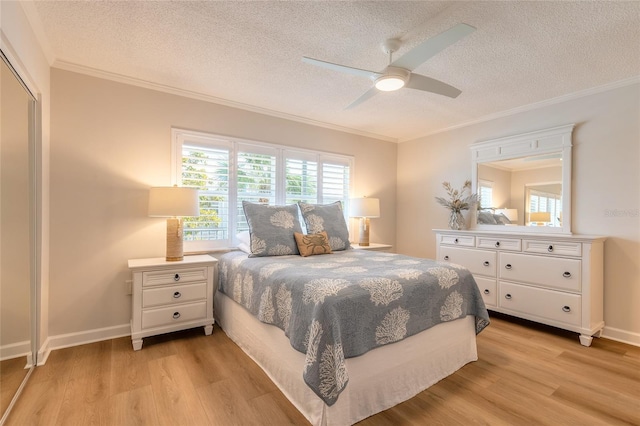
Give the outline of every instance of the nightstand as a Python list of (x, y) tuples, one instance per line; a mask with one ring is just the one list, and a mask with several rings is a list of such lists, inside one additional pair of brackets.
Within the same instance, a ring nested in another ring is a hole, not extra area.
[(195, 256), (185, 256), (182, 261), (167, 261), (163, 258), (137, 259), (129, 260), (128, 265), (133, 274), (131, 334), (133, 349), (138, 350), (142, 349), (143, 338), (151, 336), (200, 326), (204, 326), (205, 335), (210, 335), (213, 330), (213, 301), (214, 283), (217, 277), (217, 259), (207, 255), (197, 255)]
[(391, 250), (393, 246), (388, 244), (374, 243), (370, 243), (370, 245), (368, 246), (359, 246), (358, 243), (352, 243), (352, 248), (355, 249), (364, 250), (377, 251), (381, 251), (386, 252)]

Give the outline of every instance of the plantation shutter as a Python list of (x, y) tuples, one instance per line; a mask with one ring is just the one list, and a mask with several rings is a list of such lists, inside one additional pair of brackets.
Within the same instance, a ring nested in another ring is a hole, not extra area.
[(240, 145), (238, 151), (236, 159), (237, 165), (237, 207), (236, 212), (237, 232), (249, 230), (242, 205), (242, 201), (264, 204), (276, 204), (276, 158), (274, 149), (248, 145)]

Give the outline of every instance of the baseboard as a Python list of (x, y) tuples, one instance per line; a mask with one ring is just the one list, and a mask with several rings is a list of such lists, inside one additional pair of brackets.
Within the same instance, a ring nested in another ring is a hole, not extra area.
[(627, 344), (640, 347), (640, 333), (635, 333), (625, 330), (604, 326), (602, 337), (608, 339), (618, 341)]
[(49, 336), (45, 343), (38, 354), (38, 366), (44, 365), (51, 351), (106, 340), (127, 336), (131, 334), (130, 323), (121, 325), (84, 331), (53, 336)]
[(26, 340), (28, 341), (19, 342), (2, 346), (0, 346), (0, 361), (12, 359), (24, 356), (29, 356), (31, 353), (31, 346), (30, 341)]

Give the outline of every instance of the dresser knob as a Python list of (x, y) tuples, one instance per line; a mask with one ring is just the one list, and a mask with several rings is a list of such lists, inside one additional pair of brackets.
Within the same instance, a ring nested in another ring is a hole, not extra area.
[(175, 319), (179, 319), (181, 315), (180, 314), (179, 312), (174, 312), (173, 314), (173, 318)]
[(454, 241), (455, 244), (458, 244), (459, 243), (459, 239), (457, 238), (455, 238)]
[(483, 266), (487, 267), (491, 265), (490, 264), (489, 261), (484, 261), (483, 264)]
[(565, 312), (567, 312), (567, 313), (571, 311), (571, 308), (568, 306), (563, 306), (562, 310)]
[(553, 252), (553, 245), (549, 245), (547, 251), (549, 252)]
[(176, 282), (180, 280), (180, 275), (176, 273), (174, 277), (174, 281), (176, 281)]
[(498, 240), (495, 244), (495, 247), (500, 247), (500, 243)]
[(563, 277), (567, 278), (571, 278), (571, 276), (572, 276), (570, 272), (564, 272), (563, 275)]
[(175, 293), (174, 291), (173, 298), (176, 298), (177, 299), (181, 297), (181, 293), (177, 291)]
[(485, 289), (483, 292), (483, 293), (488, 295), (489, 293), (490, 295), (490, 291), (489, 289)]
[(444, 260), (448, 261), (450, 259), (448, 255), (445, 255), (444, 258)]
[(506, 294), (505, 297), (505, 299), (509, 299), (508, 300), (512, 299), (512, 298), (511, 294)]
[(509, 269), (508, 270), (512, 269), (512, 265), (510, 264), (506, 264), (505, 267), (505, 269)]

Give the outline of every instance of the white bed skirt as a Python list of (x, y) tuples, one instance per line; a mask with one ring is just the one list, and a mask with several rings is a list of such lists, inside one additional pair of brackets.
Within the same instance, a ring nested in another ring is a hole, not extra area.
[(302, 377), (305, 356), (291, 347), (289, 340), (280, 328), (260, 322), (241, 306), (220, 292), (216, 292), (214, 305), (216, 321), (229, 337), (260, 366), (297, 409), (314, 425), (350, 425), (409, 399), (435, 383), (453, 373), (466, 364), (477, 359), (475, 327), (475, 318), (471, 316), (451, 322), (443, 323), (396, 343), (377, 348), (359, 357), (346, 359), (346, 366), (350, 381), (334, 405), (328, 406), (307, 386)]

